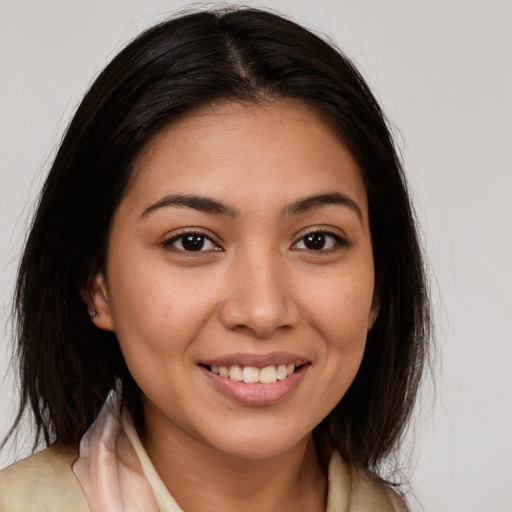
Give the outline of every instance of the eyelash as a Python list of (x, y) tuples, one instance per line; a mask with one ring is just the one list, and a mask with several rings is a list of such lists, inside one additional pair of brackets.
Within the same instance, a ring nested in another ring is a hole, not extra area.
[(212, 249), (205, 251), (199, 250), (197, 251), (187, 250), (184, 248), (180, 249), (172, 245), (181, 240), (183, 248), (183, 242), (186, 237), (194, 237), (192, 236), (201, 237), (207, 243), (209, 242), (215, 246), (214, 252), (222, 250), (208, 235), (201, 231), (190, 230), (181, 233), (163, 241), (161, 245), (165, 249), (171, 248), (178, 252), (190, 254), (205, 252), (210, 252)]
[[(324, 254), (334, 252), (342, 248), (348, 248), (353, 244), (345, 238), (326, 230), (316, 229), (302, 235), (292, 246), (292, 250), (304, 250), (313, 253)], [(161, 243), (163, 249), (170, 248), (178, 252), (190, 254), (209, 252), (217, 252), (223, 250), (207, 235), (201, 231), (190, 230), (173, 236)], [(299, 243), (304, 241), (307, 237), (312, 235), (320, 235), (334, 239), (334, 245), (327, 249), (308, 249), (307, 247), (299, 249), (295, 248)], [(186, 250), (183, 246), (183, 242), (186, 237), (192, 237), (194, 236), (203, 238), (205, 243), (210, 243), (216, 247), (214, 249), (202, 250), (202, 245), (199, 250), (195, 251), (191, 250)], [(178, 248), (173, 245), (180, 240), (183, 248)]]
[(312, 253), (316, 253), (327, 254), (335, 252), (342, 248), (348, 248), (352, 246), (351, 242), (345, 238), (341, 236), (327, 230), (323, 230), (318, 228), (304, 234), (300, 237), (298, 241), (293, 244), (292, 248), (298, 245), (299, 243), (304, 241), (308, 236), (315, 235), (320, 235), (334, 239), (334, 245), (327, 249), (317, 249), (319, 250), (304, 248), (306, 249), (294, 249), (297, 250), (307, 250)]

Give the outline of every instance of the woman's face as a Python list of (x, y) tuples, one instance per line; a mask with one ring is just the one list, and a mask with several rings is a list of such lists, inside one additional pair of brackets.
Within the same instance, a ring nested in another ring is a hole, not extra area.
[(294, 102), (270, 102), (260, 105), (220, 104), (175, 122), (156, 137), (139, 160), (133, 182), (117, 210), (111, 228), (105, 274), (98, 274), (92, 284), (98, 326), (115, 331), (129, 370), (143, 392), (147, 438), (156, 444), (178, 438), (182, 446), (196, 446), (237, 457), (258, 459), (278, 455), (304, 441), (318, 423), (335, 407), (353, 381), (363, 356), (367, 332), (377, 313), (373, 300), (374, 272), (366, 193), (357, 165), (348, 150), (312, 112)]

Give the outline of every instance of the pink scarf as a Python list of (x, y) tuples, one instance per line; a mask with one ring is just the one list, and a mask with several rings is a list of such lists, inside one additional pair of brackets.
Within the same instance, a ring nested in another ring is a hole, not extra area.
[[(138, 512), (181, 511), (170, 495), (164, 497), (160, 509), (153, 489), (144, 471), (143, 465), (135, 447), (140, 443), (130, 420), (126, 417), (120, 418), (118, 401), (114, 393), (110, 394), (97, 419), (81, 440), (78, 458), (73, 465), (73, 472), (82, 487), (91, 512)], [(135, 442), (131, 438), (135, 437)]]

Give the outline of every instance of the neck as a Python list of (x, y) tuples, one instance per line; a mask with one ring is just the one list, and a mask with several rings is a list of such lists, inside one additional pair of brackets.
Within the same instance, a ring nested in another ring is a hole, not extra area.
[(263, 459), (246, 459), (219, 452), (210, 446), (206, 446), (177, 429), (170, 435), (159, 435), (158, 429), (152, 430), (147, 428), (140, 438), (161, 479), (181, 508), (187, 512), (206, 512), (222, 510), (228, 512), (243, 510), (247, 512), (266, 510), (267, 511), (324, 512), (326, 505), (327, 484), (325, 472), (319, 462), (312, 436), (309, 435), (287, 451), (276, 456)]

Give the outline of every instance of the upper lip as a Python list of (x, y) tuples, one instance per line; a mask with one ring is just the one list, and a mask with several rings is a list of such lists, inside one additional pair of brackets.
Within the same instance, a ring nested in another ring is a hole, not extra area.
[(224, 366), (228, 367), (234, 365), (239, 365), (243, 367), (250, 367), (263, 368), (269, 366), (276, 365), (274, 366), (293, 364), (299, 366), (309, 363), (308, 359), (299, 355), (287, 352), (273, 352), (265, 354), (245, 353), (235, 353), (200, 361), (200, 364), (207, 366)]

